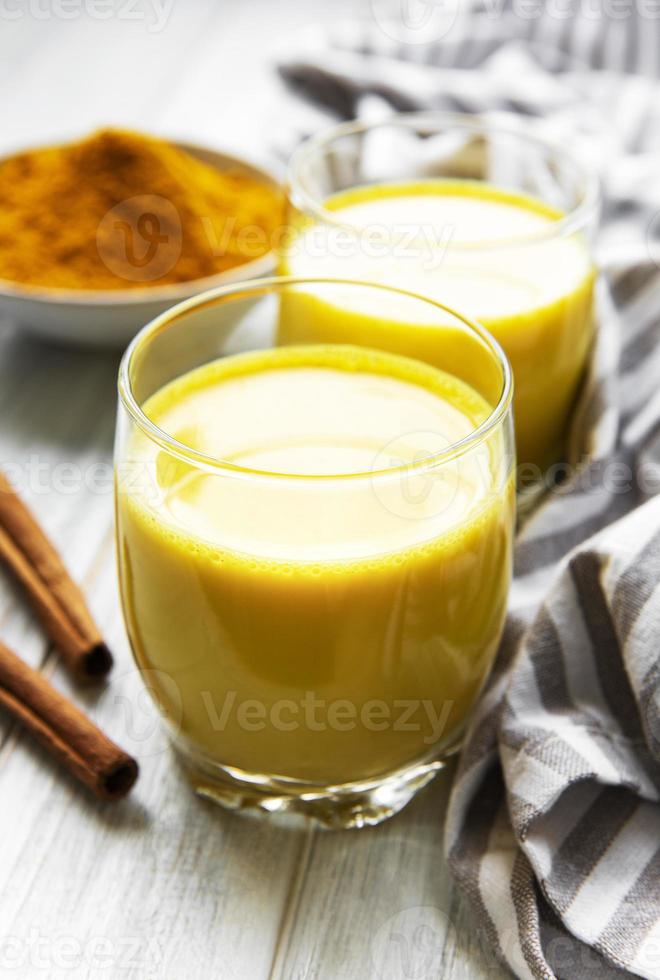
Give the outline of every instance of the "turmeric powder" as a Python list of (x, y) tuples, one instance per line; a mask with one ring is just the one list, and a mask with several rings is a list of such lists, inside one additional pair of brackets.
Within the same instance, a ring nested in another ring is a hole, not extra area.
[(24, 152), (0, 162), (0, 279), (46, 287), (77, 289), (117, 289), (182, 282), (214, 275), (269, 252), (283, 221), (284, 197), (277, 189), (243, 172), (221, 171), (162, 140), (127, 131), (106, 129), (76, 143)]

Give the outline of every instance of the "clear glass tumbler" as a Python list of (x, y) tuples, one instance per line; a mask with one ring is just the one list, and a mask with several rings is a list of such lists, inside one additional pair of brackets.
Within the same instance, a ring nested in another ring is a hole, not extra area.
[[(514, 519), (512, 385), (508, 363), (497, 343), (480, 327), (438, 303), (387, 287), (360, 282), (282, 279), (256, 281), (209, 292), (177, 306), (143, 328), (121, 361), (116, 449), (117, 550), (123, 610), (132, 649), (193, 786), (199, 793), (230, 807), (303, 813), (335, 827), (376, 823), (403, 806), (455, 749), (496, 652), (506, 610)], [(438, 333), (436, 366), (362, 346), (314, 343), (318, 320), (354, 316), (356, 311), (389, 329), (431, 327)], [(280, 340), (295, 318), (295, 345)]]
[[(593, 291), (595, 274), (589, 247), (599, 209), (598, 179), (565, 148), (539, 138), (521, 121), (510, 124), (451, 113), (399, 114), (376, 123), (347, 122), (303, 143), (292, 159), (289, 172), (291, 226), (281, 253), (281, 272), (291, 275), (349, 277), (397, 286), (440, 301), (476, 319), (500, 342), (511, 363), (515, 381), (514, 413), (520, 482), (527, 487), (538, 483), (549, 465), (562, 458), (569, 420), (591, 348), (594, 328)], [(353, 321), (351, 340), (435, 362), (439, 352), (433, 330), (387, 332), (364, 323), (359, 334)], [(342, 342), (346, 337), (347, 321), (322, 324), (317, 340)]]

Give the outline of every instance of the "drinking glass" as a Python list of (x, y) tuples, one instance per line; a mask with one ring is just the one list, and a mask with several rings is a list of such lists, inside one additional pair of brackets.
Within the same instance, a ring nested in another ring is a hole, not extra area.
[[(281, 252), (281, 272), (296, 275), (346, 276), (397, 286), (446, 303), (474, 318), (493, 334), (509, 357), (515, 380), (514, 413), (520, 482), (533, 487), (564, 452), (568, 427), (594, 336), (594, 273), (590, 245), (598, 216), (599, 190), (596, 177), (565, 147), (537, 137), (528, 126), (451, 113), (398, 114), (376, 123), (352, 122), (331, 129), (305, 142), (292, 157), (289, 173), (290, 227)], [(369, 324), (341, 318), (321, 325), (316, 340), (361, 342), (434, 362), (438, 356), (434, 331), (371, 330)]]
[[(254, 281), (208, 292), (175, 307), (146, 326), (127, 349), (120, 368), (116, 461), (117, 552), (123, 611), (132, 650), (190, 781), (197, 792), (229, 807), (309, 815), (332, 827), (375, 824), (404, 805), (454, 751), (493, 661), (504, 620), (510, 576), (514, 504), (511, 370), (499, 346), (481, 327), (439, 303), (389, 287), (348, 281), (281, 279)], [(438, 332), (436, 366), (363, 347), (314, 343), (315, 323), (356, 310), (386, 331), (402, 324)], [(433, 412), (454, 420), (459, 396), (479, 414), (463, 418), (460, 438), (452, 439)], [(305, 463), (282, 472), (272, 461), (282, 444), (303, 451)], [(253, 366), (270, 362), (312, 375), (260, 373)], [(202, 403), (214, 385), (232, 397), (209, 410)], [(297, 318), (295, 346), (282, 342), (290, 314)], [(261, 409), (243, 400), (256, 380)], [(343, 387), (336, 401), (322, 393), (339, 379)], [(306, 344), (301, 310), (312, 342)], [(245, 463), (247, 444), (257, 447)]]

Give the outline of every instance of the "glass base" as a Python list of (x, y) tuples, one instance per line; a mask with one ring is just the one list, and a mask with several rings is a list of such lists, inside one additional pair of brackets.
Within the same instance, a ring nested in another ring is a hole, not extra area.
[(222, 765), (177, 742), (174, 749), (188, 779), (197, 794), (228, 809), (291, 817), (312, 819), (328, 829), (345, 829), (376, 825), (398, 812), (445, 766), (445, 756), (406, 767), (372, 780), (329, 786), (305, 783), (286, 778), (261, 775)]

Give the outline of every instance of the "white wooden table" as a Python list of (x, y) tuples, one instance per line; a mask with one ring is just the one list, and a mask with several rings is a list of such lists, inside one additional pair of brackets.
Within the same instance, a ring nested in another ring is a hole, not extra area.
[[(140, 758), (142, 775), (131, 797), (118, 805), (98, 805), (3, 716), (0, 722), (0, 977), (225, 978), (294, 980), (472, 978), (503, 976), (450, 880), (442, 856), (443, 817), (450, 777), (443, 775), (404, 812), (379, 828), (355, 832), (295, 831), (227, 813), (195, 798), (187, 789), (140, 694), (120, 616), (115, 579), (110, 468), (115, 408), (116, 356), (42, 345), (5, 323), (0, 324), (0, 461), (20, 486), (83, 585), (118, 662), (107, 688), (96, 693), (73, 688), (9, 580), (0, 580), (0, 636), (83, 705), (113, 737)], [(368, 0), (174, 0), (164, 28), (155, 31), (152, 1), (135, 4), (132, 15), (125, 0), (109, 20), (96, 19), (72, 3), (56, 9), (51, 3), (13, 0), (0, 13), (0, 152), (113, 122), (263, 155), (279, 92), (269, 61), (273, 48), (303, 26), (369, 7)]]

